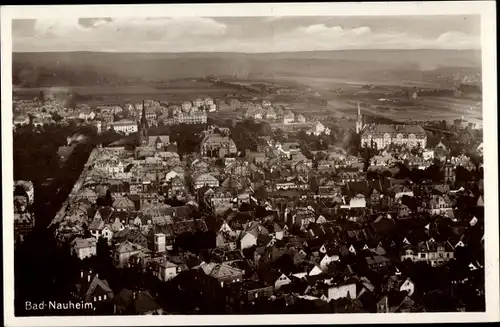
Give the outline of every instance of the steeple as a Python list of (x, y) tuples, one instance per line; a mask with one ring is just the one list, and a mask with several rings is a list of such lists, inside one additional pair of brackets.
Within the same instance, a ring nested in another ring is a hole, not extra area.
[(357, 110), (358, 110), (357, 114), (356, 129), (356, 133), (358, 134), (362, 131), (363, 127), (363, 123), (361, 111), (360, 106), (359, 100), (357, 103)]
[(146, 145), (148, 141), (148, 124), (146, 116), (145, 102), (143, 99), (142, 111), (141, 120), (140, 118), (139, 127), (139, 144), (142, 145)]

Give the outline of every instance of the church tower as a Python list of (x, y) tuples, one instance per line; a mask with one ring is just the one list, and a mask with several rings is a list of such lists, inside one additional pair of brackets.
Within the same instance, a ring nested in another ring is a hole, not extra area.
[(358, 105), (358, 109), (356, 125), (356, 133), (359, 135), (363, 128), (363, 121), (360, 106), (359, 100), (357, 104)]
[(145, 101), (143, 101), (142, 112), (141, 118), (139, 124), (138, 133), (139, 137), (139, 144), (142, 146), (147, 144), (148, 140), (148, 124), (146, 116)]

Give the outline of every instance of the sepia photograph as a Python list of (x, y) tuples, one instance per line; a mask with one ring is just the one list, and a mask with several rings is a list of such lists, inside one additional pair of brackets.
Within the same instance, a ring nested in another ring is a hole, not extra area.
[(34, 6), (2, 7), (2, 152), (5, 310), (7, 326), (47, 326), (85, 324), (234, 324), (402, 322), (494, 321), (499, 319), (497, 126), (495, 2), (438, 3), (202, 4), (180, 5)]

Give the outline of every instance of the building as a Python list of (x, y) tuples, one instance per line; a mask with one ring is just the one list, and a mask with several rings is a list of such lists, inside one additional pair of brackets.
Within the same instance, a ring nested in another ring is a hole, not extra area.
[(91, 238), (85, 239), (78, 238), (73, 241), (72, 245), (73, 253), (81, 260), (85, 259), (86, 258), (91, 257), (96, 255), (96, 248), (97, 242), (95, 238)]
[(194, 189), (198, 189), (204, 187), (204, 186), (215, 187), (219, 187), (219, 182), (217, 178), (216, 178), (212, 175), (208, 173), (204, 173), (194, 178), (193, 182), (194, 186)]
[(358, 102), (358, 116), (356, 124), (356, 131), (361, 137), (361, 147), (371, 147), (379, 149), (382, 149), (392, 144), (401, 145), (405, 145), (411, 148), (418, 147), (425, 149), (427, 144), (427, 135), (424, 129), (419, 125), (397, 125), (377, 124), (363, 125), (362, 115)]
[(118, 247), (114, 250), (113, 259), (114, 265), (119, 268), (128, 267), (129, 265), (129, 260), (131, 256), (142, 252), (146, 249), (139, 245), (126, 240), (117, 246)]
[(425, 130), (421, 126), (415, 125), (387, 125), (374, 124), (370, 125), (366, 125), (361, 132), (361, 147), (372, 147), (378, 149), (382, 149), (392, 144), (408, 146), (410, 148), (419, 147), (424, 149), (426, 147), (427, 137)]
[(227, 155), (234, 155), (238, 152), (235, 144), (233, 140), (229, 136), (223, 135), (219, 133), (213, 132), (209, 132), (203, 139), (201, 143), (201, 153), (203, 156), (224, 158)]
[(206, 124), (207, 122), (207, 116), (205, 112), (199, 111), (192, 111), (194, 112), (187, 113), (181, 112), (176, 115), (173, 120), (174, 123), (183, 124)]
[(297, 122), (301, 123), (305, 123), (306, 122), (306, 118), (301, 114), (298, 114), (296, 118)]
[(446, 183), (452, 184), (454, 183), (456, 178), (455, 169), (454, 165), (452, 164), (450, 159), (448, 158), (447, 157), (446, 161), (443, 166), (444, 179)]
[(442, 265), (454, 257), (454, 250), (452, 245), (448, 242), (437, 242), (431, 238), (430, 240), (421, 242), (416, 246), (408, 246), (403, 249), (401, 256), (401, 261), (410, 260), (415, 262), (419, 261), (423, 261), (428, 263), (432, 266), (437, 266)]
[(192, 107), (192, 103), (188, 101), (186, 101), (181, 104), (181, 108), (182, 112), (184, 112), (185, 113), (190, 111)]
[(326, 127), (320, 122), (316, 122), (311, 129), (312, 130), (307, 131), (308, 136), (309, 135), (313, 134), (312, 135), (318, 136), (322, 134), (329, 135), (331, 131), (330, 130), (330, 129)]
[(136, 122), (129, 120), (122, 120), (114, 122), (113, 122), (109, 124), (112, 130), (117, 131), (115, 132), (122, 133), (127, 135), (129, 134), (136, 133), (138, 130), (138, 125)]
[(180, 271), (180, 267), (177, 265), (169, 261), (166, 261), (159, 264), (159, 273), (158, 278), (162, 281), (167, 281), (173, 279)]
[(34, 186), (32, 182), (30, 181), (25, 181), (19, 180), (15, 182), (14, 190), (15, 192), (15, 189), (20, 187), (26, 194), (28, 200), (28, 204), (30, 204), (30, 205), (34, 203)]
[(18, 116), (14, 118), (13, 123), (16, 127), (20, 126), (27, 125), (30, 123), (30, 120), (28, 116)]
[(291, 111), (286, 111), (283, 116), (283, 124), (287, 125), (289, 124), (293, 124), (295, 120), (295, 114)]

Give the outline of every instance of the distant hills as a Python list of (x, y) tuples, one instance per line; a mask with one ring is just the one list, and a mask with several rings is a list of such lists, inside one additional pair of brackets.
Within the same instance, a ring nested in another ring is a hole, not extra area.
[(474, 50), (430, 50), (355, 50), (249, 54), (245, 53), (122, 53), (100, 52), (54, 52), (32, 53), (13, 53), (13, 84), (20, 87), (65, 86), (76, 86), (102, 84), (124, 85), (142, 82), (164, 82), (172, 79), (201, 77), (210, 75), (221, 76), (237, 75), (252, 78), (269, 78), (275, 76), (284, 76), (292, 78), (313, 77), (376, 81), (396, 81), (400, 79), (408, 79), (421, 80), (437, 74), (449, 74), (455, 72), (473, 74), (481, 71), (481, 52)]

